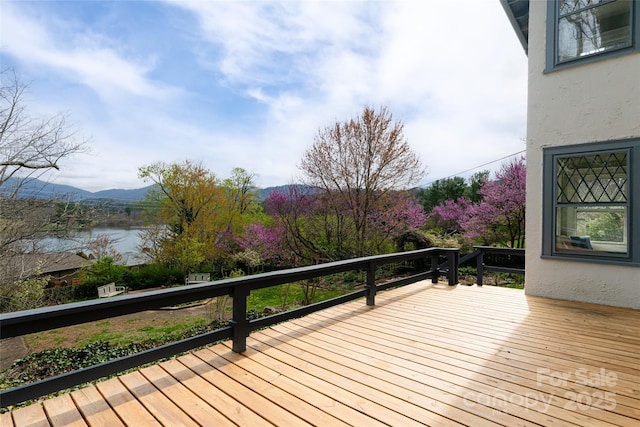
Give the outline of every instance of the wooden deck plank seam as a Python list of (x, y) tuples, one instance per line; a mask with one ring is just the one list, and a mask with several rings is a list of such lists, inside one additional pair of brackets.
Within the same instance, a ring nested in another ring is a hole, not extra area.
[[(520, 347), (529, 346), (529, 350), (544, 354), (546, 350), (539, 346), (549, 347), (549, 343), (554, 343), (566, 345), (566, 341), (561, 343), (555, 341), (543, 340), (529, 340), (526, 336), (522, 336), (520, 341), (511, 340), (510, 343)], [(461, 332), (466, 334), (465, 324), (449, 323), (444, 326), (438, 326), (433, 323), (422, 325), (429, 328), (435, 333), (444, 332), (448, 333)], [(398, 321), (397, 316), (393, 316), (391, 312), (386, 314), (385, 322), (396, 323), (400, 322), (403, 328), (410, 330), (415, 330), (418, 328), (416, 325)], [(628, 362), (622, 361), (620, 365), (635, 371), (637, 365), (634, 361)], [(609, 360), (608, 357), (597, 357), (600, 363)], [(565, 355), (570, 358), (571, 363), (578, 361), (575, 356)], [(480, 331), (477, 336), (486, 336), (487, 332)], [(493, 335), (492, 338), (497, 339), (497, 335)], [(380, 313), (380, 316), (385, 316), (385, 313)], [(366, 317), (366, 313), (361, 316)], [(580, 348), (580, 344), (575, 346)]]
[[(475, 378), (467, 373), (474, 373), (473, 366), (468, 366), (462, 369), (453, 368), (450, 363), (434, 361), (416, 353), (413, 353), (415, 357), (412, 357), (410, 352), (400, 351), (396, 347), (386, 344), (376, 344), (367, 337), (359, 338), (353, 336), (345, 340), (362, 348), (368, 348), (372, 349), (380, 354), (387, 354), (401, 360), (396, 362), (399, 366), (404, 366), (408, 363), (417, 363), (424, 362), (421, 366), (431, 371), (431, 375), (438, 377), (438, 373), (445, 372), (463, 377), (475, 382), (479, 381), (481, 385), (490, 384), (493, 386), (499, 387), (503, 390), (508, 390), (508, 387), (509, 381), (504, 381), (499, 377), (485, 376), (481, 373), (481, 378)], [(533, 387), (532, 388), (523, 390), (509, 390), (510, 392), (517, 393), (524, 395), (531, 394), (538, 394), (542, 391)], [(330, 327), (322, 330), (323, 333), (330, 335), (334, 338), (339, 341), (347, 336), (339, 332), (331, 333)], [(305, 319), (299, 319), (294, 322), (295, 324), (304, 323)], [(568, 402), (565, 400), (560, 399), (561, 406), (565, 406)], [(510, 381), (518, 387), (522, 386), (516, 382)], [(425, 372), (421, 369), (415, 369), (419, 372)], [(487, 390), (475, 390), (483, 393)]]
[[(429, 375), (424, 372), (424, 366), (389, 353), (381, 355), (376, 351), (363, 346), (349, 347), (348, 351), (342, 350), (338, 340), (331, 340), (316, 333), (314, 334), (304, 334), (304, 338), (299, 337), (296, 342), (301, 341), (311, 343), (316, 346), (320, 343), (319, 347), (328, 351), (359, 362), (366, 366), (386, 365), (384, 371), (398, 377), (402, 381), (410, 381), (415, 382), (416, 387), (420, 384), (428, 383), (432, 387), (439, 390), (442, 395), (448, 392), (460, 401), (464, 399), (466, 393), (470, 392), (484, 395), (493, 391), (495, 384), (488, 386), (475, 379), (465, 379), (461, 381), (454, 375), (448, 374), (440, 375), (438, 370), (432, 370)], [(552, 414), (553, 410), (537, 416), (526, 409), (512, 403), (504, 403), (509, 408), (509, 413), (536, 423), (547, 423)], [(580, 418), (573, 420), (564, 420), (580, 425)], [(487, 406), (494, 412), (500, 409), (496, 406)], [(292, 329), (292, 333), (296, 334), (299, 332)], [(377, 358), (371, 355), (377, 355), (384, 358)], [(461, 404), (458, 409), (463, 409)]]
[[(515, 363), (507, 364), (502, 361), (491, 361), (486, 358), (480, 359), (484, 353), (464, 353), (460, 351), (463, 344), (449, 348), (433, 346), (428, 337), (424, 338), (413, 335), (404, 335), (399, 331), (380, 332), (383, 333), (388, 333), (388, 339), (382, 340), (378, 339), (375, 335), (360, 334), (358, 328), (365, 328), (361, 325), (350, 325), (346, 322), (339, 330), (341, 334), (348, 334), (350, 331), (355, 330), (351, 335), (356, 339), (358, 338), (372, 342), (378, 341), (382, 344), (392, 346), (396, 348), (407, 343), (405, 351), (407, 355), (414, 354), (418, 355), (418, 351), (429, 351), (432, 355), (435, 350), (446, 363), (447, 358), (451, 358), (451, 360), (466, 359), (464, 367), (471, 370), (478, 365), (477, 361), (481, 360), (485, 363), (490, 363), (497, 367), (498, 372), (502, 367), (504, 372), (513, 375), (510, 367), (514, 367), (518, 368), (518, 378), (529, 379), (537, 379), (537, 372), (533, 369), (535, 360), (528, 360), (524, 363), (520, 365)], [(628, 384), (623, 381), (617, 381), (617, 392), (625, 392), (633, 399), (639, 399), (640, 397), (635, 388), (640, 381), (640, 377), (635, 376), (634, 381), (629, 381)], [(572, 383), (572, 384), (567, 383), (567, 389), (574, 390), (578, 384)], [(334, 329), (333, 327), (327, 326), (328, 329)]]

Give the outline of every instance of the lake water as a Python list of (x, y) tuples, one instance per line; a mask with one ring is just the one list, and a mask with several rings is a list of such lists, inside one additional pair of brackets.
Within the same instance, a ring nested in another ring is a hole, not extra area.
[(140, 238), (139, 234), (141, 229), (135, 228), (127, 229), (105, 228), (92, 228), (94, 229), (75, 232), (70, 238), (47, 237), (38, 241), (44, 251), (49, 252), (61, 252), (65, 251), (74, 252), (82, 251), (87, 252), (87, 246), (90, 241), (101, 235), (107, 235), (112, 243), (112, 247), (121, 254), (130, 253), (138, 253), (139, 251), (137, 247), (140, 242)]

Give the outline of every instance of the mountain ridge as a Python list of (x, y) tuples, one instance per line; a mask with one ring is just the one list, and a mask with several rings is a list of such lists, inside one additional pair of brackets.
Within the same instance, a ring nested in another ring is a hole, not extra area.
[[(135, 189), (110, 189), (93, 192), (69, 185), (52, 183), (36, 179), (30, 179), (25, 181), (15, 178), (9, 178), (0, 188), (0, 195), (5, 195), (12, 194), (17, 191), (16, 196), (20, 198), (52, 199), (58, 197), (65, 197), (75, 201), (110, 200), (133, 203), (143, 201), (148, 191), (154, 188), (155, 184)], [(258, 194), (258, 198), (262, 201), (266, 199), (271, 192), (284, 190), (291, 185), (285, 185), (262, 188), (256, 188)]]
[(135, 202), (143, 200), (147, 193), (154, 186), (152, 185), (137, 189), (125, 190), (127, 189), (110, 189), (93, 192), (69, 185), (63, 184), (58, 184), (37, 179), (28, 179), (10, 178), (0, 186), (0, 195), (10, 195), (21, 198), (52, 199), (62, 197), (68, 198), (73, 201), (82, 201), (106, 199), (130, 202)]

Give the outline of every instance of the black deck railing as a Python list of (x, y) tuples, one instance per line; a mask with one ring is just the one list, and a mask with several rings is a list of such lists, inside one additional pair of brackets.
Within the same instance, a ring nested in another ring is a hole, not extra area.
[[(435, 283), (441, 274), (446, 275), (450, 285), (458, 284), (459, 249), (432, 248), (406, 252), (360, 258), (272, 272), (237, 278), (142, 293), (3, 314), (0, 315), (0, 328), (3, 339), (154, 309), (227, 295), (232, 297), (232, 319), (229, 326), (173, 343), (96, 365), (0, 392), (0, 406), (5, 407), (36, 398), (175, 355), (225, 339), (233, 339), (233, 351), (242, 352), (246, 350), (246, 338), (252, 331), (362, 297), (366, 297), (366, 305), (375, 306), (376, 291), (429, 279)], [(266, 317), (252, 320), (247, 319), (247, 297), (253, 290), (355, 270), (366, 271), (366, 281), (364, 289), (335, 298)], [(376, 268), (380, 265), (425, 259), (429, 260), (430, 269), (407, 277), (376, 284)]]
[(482, 287), (483, 283), (484, 272), (493, 272), (519, 274), (525, 274), (524, 264), (525, 258), (525, 249), (506, 248), (502, 247), (479, 246), (475, 246), (473, 252), (464, 256), (460, 260), (460, 265), (471, 261), (475, 258), (476, 262), (475, 264), (477, 272), (477, 285)]

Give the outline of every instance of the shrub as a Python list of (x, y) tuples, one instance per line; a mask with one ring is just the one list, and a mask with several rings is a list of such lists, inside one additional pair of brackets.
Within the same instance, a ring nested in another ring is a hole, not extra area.
[(47, 296), (45, 289), (48, 279), (47, 277), (38, 277), (34, 278), (14, 280), (9, 286), (3, 286), (0, 298), (0, 308), (2, 312), (18, 311), (37, 308), (43, 306), (50, 305), (47, 300)]
[(179, 269), (157, 264), (150, 264), (128, 270), (123, 277), (123, 283), (131, 289), (135, 290), (166, 286), (170, 286), (179, 283), (184, 283), (184, 277)]
[[(92, 283), (82, 283), (73, 287), (73, 300), (83, 300), (94, 299), (98, 297), (97, 285)], [(105, 284), (104, 282), (99, 285)]]
[(85, 285), (91, 285), (95, 287), (101, 286), (105, 284), (113, 282), (117, 284), (122, 284), (124, 274), (126, 271), (126, 267), (114, 264), (113, 258), (107, 256), (100, 259), (82, 269), (80, 274), (81, 278), (81, 282)]

